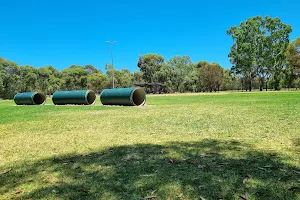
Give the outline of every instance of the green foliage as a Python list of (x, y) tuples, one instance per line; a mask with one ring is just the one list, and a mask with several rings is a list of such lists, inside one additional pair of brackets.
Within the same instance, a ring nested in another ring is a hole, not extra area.
[(223, 77), (223, 70), (217, 63), (214, 63), (210, 64), (206, 64), (199, 69), (199, 77), (202, 89), (204, 91), (212, 92), (213, 91), (219, 91), (220, 87), (222, 83)]
[[(106, 64), (105, 69), (106, 69), (106, 73), (109, 83), (109, 87), (112, 87), (112, 78), (114, 75), (114, 80), (115, 88), (130, 87), (132, 87), (133, 83), (137, 82), (135, 80), (134, 74), (133, 74), (127, 69), (117, 70), (112, 67), (111, 64)], [(140, 77), (138, 77), (141, 82), (142, 76), (141, 78), (142, 74), (139, 74)], [(137, 74), (136, 76), (138, 76)], [(138, 83), (140, 83), (139, 81)]]
[(139, 71), (135, 71), (133, 75), (134, 83), (144, 83), (143, 74), (143, 72)]
[(107, 76), (99, 72), (97, 72), (88, 76), (87, 80), (87, 84), (88, 88), (94, 91), (95, 92), (100, 93), (103, 89), (107, 88), (108, 84), (108, 81)]
[(0, 61), (0, 69), (2, 69), (2, 73), (1, 71), (2, 77), (2, 83), (3, 85), (2, 90), (0, 94), (0, 98), (8, 99), (9, 98), (13, 98), (13, 97), (17, 92), (22, 90), (22, 82), (20, 74), (20, 69), (16, 63), (5, 60), (1, 58)]
[(172, 70), (171, 66), (170, 66), (165, 63), (163, 63), (162, 66), (158, 72), (156, 72), (155, 76), (157, 81), (160, 83), (165, 84), (165, 92), (170, 93), (177, 91), (177, 90), (174, 85), (175, 85), (173, 79), (174, 75), (174, 71)]
[(196, 67), (199, 68), (200, 68), (204, 66), (210, 64), (206, 61), (199, 61), (196, 63)]
[(37, 69), (30, 66), (23, 66), (19, 68), (19, 76), (20, 74), (22, 84), (21, 88), (21, 92), (29, 91), (33, 91), (36, 87), (37, 89), (38, 81), (38, 71)]
[[(4, 88), (3, 85), (3, 81), (2, 74), (0, 74), (0, 96), (2, 94)], [(2, 97), (0, 97), (0, 98), (1, 98)]]
[(119, 70), (115, 71), (115, 86), (116, 88), (127, 87), (131, 87), (133, 82), (133, 76), (128, 69), (121, 69), (123, 70)]
[(234, 66), (232, 68), (233, 73), (242, 75), (242, 76), (248, 84), (248, 87), (251, 92), (253, 79), (258, 76), (260, 83), (260, 90), (262, 90), (264, 80), (272, 75), (273, 77), (274, 89), (279, 90), (280, 74), (286, 62), (285, 54), (289, 41), (289, 35), (292, 31), (291, 26), (282, 23), (280, 19), (267, 17), (264, 18), (257, 16), (248, 19), (240, 24), (240, 27), (234, 26), (227, 30), (227, 34), (232, 36), (234, 43), (231, 48), (229, 56), (231, 62)]
[(189, 56), (176, 56), (167, 61), (167, 65), (171, 67), (172, 74), (171, 79), (173, 84), (174, 89), (180, 92), (188, 91), (192, 91), (193, 84), (194, 85), (196, 85), (197, 77), (196, 69)]
[(239, 77), (235, 75), (234, 76), (231, 72), (231, 70), (224, 70), (223, 73), (223, 77), (222, 81), (221, 88), (222, 91), (231, 90), (237, 90), (239, 89), (241, 85), (241, 81)]
[(162, 66), (162, 65), (164, 62), (164, 57), (160, 55), (156, 54), (147, 54), (145, 55), (139, 56), (138, 64), (137, 65), (143, 73), (143, 78), (146, 82), (150, 83), (155, 82), (157, 81), (154, 74), (158, 71), (159, 71)]
[(97, 69), (93, 66), (89, 64), (90, 65), (85, 65), (84, 69), (85, 67), (85, 69), (88, 73), (89, 74), (97, 73), (101, 72), (101, 71)]
[(285, 71), (284, 69), (285, 75), (285, 81), (289, 88), (294, 86), (297, 87), (297, 81), (300, 76), (300, 37), (298, 38), (288, 45), (286, 53), (287, 61), (287, 65)]
[(278, 18), (273, 19), (269, 17), (266, 17), (265, 22), (266, 20), (266, 28), (267, 30), (270, 34), (267, 39), (268, 43), (267, 48), (267, 61), (268, 65), (272, 66), (271, 69), (272, 75), (275, 81), (274, 89), (279, 91), (279, 84), (281, 80), (281, 74), (283, 67), (286, 63), (286, 51), (289, 44), (289, 35), (292, 31), (292, 27), (281, 22), (282, 21)]
[[(52, 66), (42, 67), (38, 69), (30, 66), (19, 66), (15, 63), (4, 59), (0, 57), (0, 98), (9, 99), (13, 98), (16, 93), (28, 91), (37, 91), (42, 92), (45, 94), (52, 94), (57, 90), (74, 90), (91, 89), (98, 93), (102, 91), (103, 89), (111, 87), (112, 69), (115, 73), (116, 87), (131, 87), (134, 81), (134, 75), (128, 70), (115, 70), (109, 65), (106, 66), (106, 75), (102, 74), (101, 70), (96, 69), (94, 66), (90, 65), (81, 66), (73, 65), (61, 71), (59, 71)], [(136, 76), (142, 83), (142, 72), (137, 72)]]
[(72, 65), (72, 66), (68, 68), (63, 70), (62, 73), (63, 78), (65, 81), (65, 83), (64, 88), (67, 90), (75, 90), (86, 89), (87, 87), (87, 78), (88, 72), (84, 67), (80, 66)]
[(3, 82), (3, 77), (5, 72), (4, 68), (1, 64), (1, 59), (2, 59), (0, 56), (0, 97), (1, 99), (1, 95), (4, 89)]
[(300, 37), (298, 37), (298, 38), (288, 45), (287, 51), (286, 53), (288, 64), (294, 67), (298, 74), (299, 72), (300, 74)]

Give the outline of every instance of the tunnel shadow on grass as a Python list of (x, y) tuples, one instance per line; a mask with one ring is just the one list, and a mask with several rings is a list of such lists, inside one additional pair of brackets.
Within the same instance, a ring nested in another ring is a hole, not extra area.
[(300, 171), (297, 167), (284, 163), (285, 158), (273, 153), (260, 152), (247, 145), (234, 141), (204, 140), (200, 142), (182, 143), (172, 143), (164, 145), (143, 144), (115, 147), (86, 155), (72, 155), (43, 160), (13, 168), (11, 172), (0, 175), (0, 194), (6, 198), (23, 199), (117, 199), (202, 199), (299, 199), (299, 189), (300, 174), (296, 173)]

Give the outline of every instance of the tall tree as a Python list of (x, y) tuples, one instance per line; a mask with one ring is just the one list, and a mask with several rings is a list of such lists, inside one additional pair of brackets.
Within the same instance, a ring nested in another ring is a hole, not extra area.
[(139, 71), (135, 71), (133, 75), (134, 84), (135, 83), (144, 83), (143, 76), (143, 72)]
[(255, 57), (255, 48), (253, 45), (253, 37), (250, 33), (250, 24), (252, 23), (242, 22), (240, 25), (240, 27), (234, 26), (227, 30), (227, 34), (232, 36), (232, 38), (234, 41), (233, 45), (232, 45), (230, 50), (231, 50), (228, 56), (230, 59), (230, 61), (233, 65), (231, 69), (232, 73), (241, 75), (246, 82), (250, 92), (252, 89), (252, 82), (254, 78), (256, 75), (256, 71), (254, 67), (254, 62), (253, 58)]
[(287, 60), (289, 64), (293, 66), (298, 73), (300, 73), (300, 38), (299, 36), (296, 40), (292, 41), (292, 43), (288, 45), (287, 52)]
[(293, 87), (294, 82), (296, 79), (297, 77), (295, 72), (294, 74), (293, 66), (292, 66), (288, 64), (283, 70), (284, 76), (284, 86), (288, 88), (289, 89)]
[(225, 69), (227, 70), (223, 70), (223, 77), (221, 86), (221, 90), (225, 91), (228, 90), (236, 90), (240, 89), (241, 82), (240, 78), (236, 75), (234, 75), (232, 74), (230, 69)]
[(86, 64), (84, 68), (87, 70), (88, 74), (97, 73), (101, 71), (97, 69), (92, 65), (88, 64), (87, 66)]
[(287, 66), (288, 70), (295, 79), (300, 76), (300, 37), (298, 37), (298, 38), (288, 45), (286, 53), (287, 61)]
[(219, 91), (223, 78), (223, 71), (222, 67), (218, 64), (217, 63), (213, 63), (211, 64), (207, 64), (203, 66), (199, 69), (199, 77), (202, 89), (205, 91), (209, 91), (210, 92), (215, 91)]
[(28, 92), (37, 90), (38, 86), (38, 70), (35, 68), (31, 66), (21, 66), (19, 69), (19, 73), (21, 80), (22, 83), (21, 92)]
[(108, 86), (108, 81), (107, 76), (99, 72), (95, 73), (93, 73), (89, 75), (88, 74), (87, 83), (88, 88), (98, 93), (99, 93)]
[(271, 66), (272, 75), (274, 80), (274, 89), (277, 90), (279, 89), (280, 77), (283, 68), (286, 63), (286, 51), (289, 44), (289, 36), (292, 31), (291, 25), (287, 25), (283, 23), (282, 22), (279, 18), (272, 18), (267, 16), (265, 19), (265, 24), (267, 32), (268, 30), (266, 53), (266, 62), (268, 66)]
[(294, 86), (298, 87), (297, 86), (298, 81), (297, 83), (298, 78), (300, 75), (300, 37), (299, 37), (288, 45), (286, 53), (287, 63), (283, 71), (285, 76), (284, 82), (285, 82), (286, 87), (290, 88)]
[(204, 66), (210, 64), (206, 61), (199, 61), (195, 64), (196, 68), (200, 68)]
[(20, 69), (17, 63), (12, 62), (7, 60), (1, 59), (0, 60), (0, 65), (3, 71), (4, 71), (2, 74), (2, 78), (3, 86), (1, 94), (0, 92), (0, 97), (5, 99), (9, 99), (14, 97), (14, 95), (20, 91), (21, 91), (22, 83), (20, 75)]
[(137, 65), (143, 73), (143, 78), (146, 82), (150, 83), (158, 81), (156, 80), (155, 79), (155, 73), (159, 71), (162, 66), (162, 65), (164, 62), (164, 57), (160, 55), (156, 54), (147, 54), (145, 55), (139, 56), (138, 64)]
[(72, 65), (72, 66), (62, 71), (63, 78), (65, 82), (65, 89), (70, 90), (79, 90), (86, 89), (87, 87), (87, 77), (88, 73), (86, 69), (84, 67), (80, 66)]
[(192, 62), (189, 56), (176, 56), (167, 61), (167, 63), (171, 68), (173, 72), (172, 81), (176, 88), (176, 90), (178, 90), (181, 92), (183, 92), (190, 89), (196, 84), (195, 82), (197, 79), (197, 75), (195, 66)]
[(267, 17), (263, 18), (259, 16), (249, 18), (249, 19), (241, 23), (239, 27), (234, 26), (227, 30), (227, 34), (232, 36), (234, 43), (231, 48), (231, 51), (229, 55), (230, 60), (233, 65), (232, 70), (233, 73), (240, 74), (245, 81), (248, 82), (248, 87), (251, 92), (252, 87), (252, 83), (255, 77), (258, 77), (260, 81), (260, 91), (263, 87), (263, 81), (272, 74), (273, 78), (275, 81), (275, 89), (278, 89), (277, 85), (279, 84), (278, 78), (285, 61), (284, 52), (289, 42), (288, 38), (292, 28), (288, 25), (282, 23), (279, 18), (273, 18)]
[(133, 76), (128, 69), (124, 69), (120, 70), (116, 70), (115, 73), (115, 87), (121, 88), (122, 87), (126, 88), (127, 87), (131, 87), (133, 84)]
[(51, 66), (47, 66), (46, 69), (46, 70), (50, 72), (49, 81), (49, 86), (46, 92), (48, 94), (53, 94), (56, 90), (60, 90), (65, 89), (65, 79), (64, 81), (62, 73), (58, 71), (58, 70)]
[(155, 77), (156, 75), (156, 80), (160, 83), (164, 84), (165, 85), (164, 90), (166, 91), (163, 91), (169, 93), (171, 92), (175, 92), (177, 91), (177, 87), (175, 85), (173, 80), (174, 80), (175, 75), (174, 70), (170, 67), (172, 66), (165, 64), (167, 63), (163, 63), (162, 66), (158, 72), (156, 72)]
[(42, 67), (38, 69), (38, 81), (37, 79), (38, 83), (39, 91), (41, 91), (46, 94), (47, 94), (47, 90), (48, 90), (50, 86), (49, 84), (49, 80), (51, 75), (51, 71), (49, 70), (45, 67)]

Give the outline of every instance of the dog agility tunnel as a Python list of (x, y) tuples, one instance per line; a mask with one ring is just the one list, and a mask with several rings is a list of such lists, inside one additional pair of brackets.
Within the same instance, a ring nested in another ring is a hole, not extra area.
[(90, 105), (94, 104), (96, 99), (96, 95), (93, 91), (89, 90), (74, 90), (70, 91), (57, 91), (53, 93), (52, 100), (55, 105), (64, 105), (68, 104), (85, 105)]
[(100, 97), (100, 99), (103, 105), (114, 105), (133, 106), (137, 106), (144, 105), (146, 100), (146, 94), (144, 90), (140, 88), (117, 88), (113, 89), (105, 89), (101, 92)]
[(45, 103), (46, 99), (45, 95), (41, 93), (37, 92), (25, 92), (23, 93), (19, 93), (14, 96), (14, 102), (18, 105), (40, 105)]

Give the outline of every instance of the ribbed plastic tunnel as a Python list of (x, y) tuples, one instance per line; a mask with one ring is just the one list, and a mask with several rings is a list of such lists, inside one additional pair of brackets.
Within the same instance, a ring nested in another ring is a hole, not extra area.
[(113, 89), (104, 89), (100, 95), (100, 99), (103, 105), (114, 105), (133, 106), (137, 106), (144, 105), (146, 100), (146, 94), (144, 90), (140, 88), (117, 88)]
[(56, 105), (64, 105), (68, 104), (83, 105), (91, 105), (95, 103), (96, 99), (96, 95), (93, 91), (89, 90), (74, 90), (72, 91), (58, 91), (54, 92), (52, 99), (53, 103)]
[(14, 102), (18, 105), (41, 105), (45, 103), (46, 99), (45, 95), (41, 93), (35, 92), (25, 92), (23, 93), (19, 93), (14, 96)]

